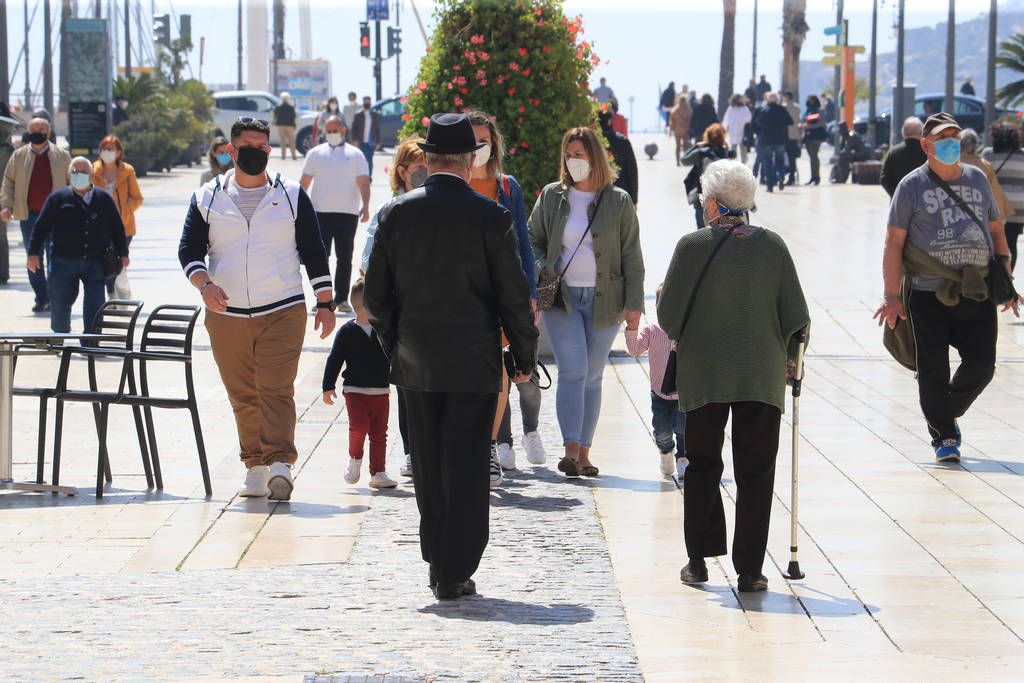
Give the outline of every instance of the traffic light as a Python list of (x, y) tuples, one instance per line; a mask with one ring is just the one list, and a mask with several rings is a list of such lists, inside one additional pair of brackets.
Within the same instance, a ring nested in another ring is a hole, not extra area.
[(370, 44), (370, 30), (368, 22), (360, 22), (360, 53), (362, 57), (367, 58), (371, 57)]
[(182, 14), (179, 18), (179, 40), (186, 45), (191, 45), (191, 14)]
[(171, 38), (170, 35), (170, 14), (156, 15), (153, 20), (153, 34), (154, 42), (159, 46), (170, 47)]
[(388, 27), (387, 31), (388, 33), (387, 39), (388, 41), (388, 57), (390, 58), (401, 53), (401, 28)]

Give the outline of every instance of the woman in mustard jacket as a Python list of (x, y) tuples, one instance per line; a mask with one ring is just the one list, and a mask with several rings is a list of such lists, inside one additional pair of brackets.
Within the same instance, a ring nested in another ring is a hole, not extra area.
[[(144, 202), (133, 166), (123, 160), (124, 150), (120, 139), (114, 135), (108, 135), (100, 143), (100, 158), (94, 162), (92, 182), (95, 188), (109, 193), (114, 199), (122, 220), (129, 246), (136, 232), (135, 212)], [(131, 292), (126, 270), (122, 270), (121, 274), (107, 279), (108, 298), (131, 299)]]

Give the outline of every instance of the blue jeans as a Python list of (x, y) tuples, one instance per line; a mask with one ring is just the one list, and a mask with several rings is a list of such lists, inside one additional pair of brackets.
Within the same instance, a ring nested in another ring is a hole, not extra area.
[(684, 439), (686, 416), (679, 408), (678, 401), (665, 399), (652, 391), (651, 395), (652, 405), (652, 425), (657, 446), (661, 453), (668, 453), (675, 449), (677, 457), (681, 457), (685, 454)]
[(80, 281), (84, 289), (83, 312), (83, 331), (87, 332), (91, 330), (96, 314), (105, 301), (105, 283), (106, 279), (101, 261), (97, 259), (81, 259), (57, 257), (51, 255), (49, 266), (50, 319), (52, 332), (67, 333), (71, 331), (70, 326), (71, 309), (78, 296)]
[(594, 320), (595, 287), (568, 287), (568, 302), (571, 310), (567, 313), (558, 307), (543, 311), (543, 320), (549, 334), (558, 369), (558, 383), (556, 395), (556, 411), (564, 443), (577, 443), (586, 448), (591, 447), (600, 412), (603, 371), (613, 343), (620, 329), (619, 325), (596, 328)]
[[(38, 307), (49, 303), (46, 272), (45, 267), (45, 257), (42, 252), (40, 255), (40, 266), (35, 273), (28, 271), (28, 279), (35, 295), (35, 302)], [(35, 212), (30, 212), (27, 219), (20, 221), (20, 225), (24, 247), (27, 253), (30, 242), (31, 234), (39, 214)], [(44, 245), (43, 252), (47, 251)]]
[(772, 189), (777, 183), (781, 186), (788, 171), (788, 163), (785, 145), (773, 145), (763, 147), (762, 169), (766, 182), (767, 188)]
[(373, 158), (376, 147), (376, 143), (371, 143), (359, 142), (359, 149), (363, 154), (367, 161), (369, 169), (369, 175), (372, 179), (373, 165)]

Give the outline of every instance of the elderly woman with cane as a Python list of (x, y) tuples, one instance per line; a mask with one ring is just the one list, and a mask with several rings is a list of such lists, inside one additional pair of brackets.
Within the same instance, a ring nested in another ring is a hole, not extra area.
[(764, 228), (747, 225), (743, 216), (754, 204), (757, 181), (745, 165), (732, 159), (712, 162), (703, 173), (701, 203), (707, 228), (688, 234), (679, 241), (668, 271), (658, 309), (659, 324), (677, 344), (676, 385), (681, 409), (687, 413), (685, 438), (688, 466), (684, 481), (684, 534), (689, 563), (681, 570), (681, 580), (689, 585), (708, 581), (705, 558), (726, 554), (726, 523), (720, 486), (723, 469), (722, 452), (726, 425), (731, 413), (734, 473), (737, 488), (735, 532), (732, 553), (740, 592), (766, 591), (768, 582), (762, 572), (768, 536), (776, 460), (788, 372), (795, 362), (798, 334), (809, 324), (809, 314), (794, 264), (782, 237)]

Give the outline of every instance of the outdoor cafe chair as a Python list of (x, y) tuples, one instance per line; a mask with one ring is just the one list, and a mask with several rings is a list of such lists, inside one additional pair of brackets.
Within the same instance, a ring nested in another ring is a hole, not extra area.
[[(144, 414), (149, 453), (157, 488), (162, 489), (163, 483), (152, 412), (152, 408), (173, 409), (184, 409), (190, 412), (206, 494), (212, 495), (209, 471), (199, 417), (192, 370), (192, 345), (195, 328), (200, 311), (197, 306), (161, 305), (151, 312), (143, 328), (138, 351), (124, 352), (121, 374), (117, 390), (112, 392), (68, 390), (66, 385), (69, 362), (72, 355), (99, 356), (103, 354), (87, 347), (72, 347), (65, 350), (62, 360), (57, 392), (58, 414), (55, 462), (59, 461), (60, 436), (62, 429), (60, 405), (63, 401), (90, 402), (98, 405), (97, 435), (99, 440), (96, 497), (103, 498), (103, 474), (108, 461), (107, 438), (110, 405), (130, 405), (135, 410), (141, 409)], [(154, 396), (150, 394), (149, 367), (150, 362), (183, 363), (186, 397)], [(137, 390), (132, 380), (136, 361), (139, 365), (139, 385)]]
[[(104, 303), (96, 314), (90, 331), (113, 336), (108, 340), (103, 340), (90, 347), (111, 354), (121, 355), (133, 350), (134, 338), (137, 321), (144, 303), (140, 301), (126, 300), (111, 300)], [(54, 386), (40, 387), (14, 387), (13, 396), (39, 398), (39, 415), (37, 445), (37, 460), (36, 483), (43, 483), (48, 401), (57, 395), (57, 382)], [(135, 424), (148, 484), (151, 488), (153, 484), (141, 412), (135, 409)], [(59, 478), (59, 457), (58, 432), (55, 436), (55, 451), (53, 467), (53, 484), (57, 485)], [(97, 388), (95, 357), (91, 355), (88, 367), (90, 387), (94, 392)], [(16, 348), (14, 359), (15, 370), (17, 365), (18, 351), (29, 349), (29, 345), (22, 345)], [(133, 371), (128, 376), (129, 387), (135, 386), (135, 375)], [(99, 409), (94, 403), (94, 420), (99, 423)], [(112, 477), (108, 466), (105, 471), (108, 483)], [(58, 405), (58, 410), (62, 410), (64, 406)]]

